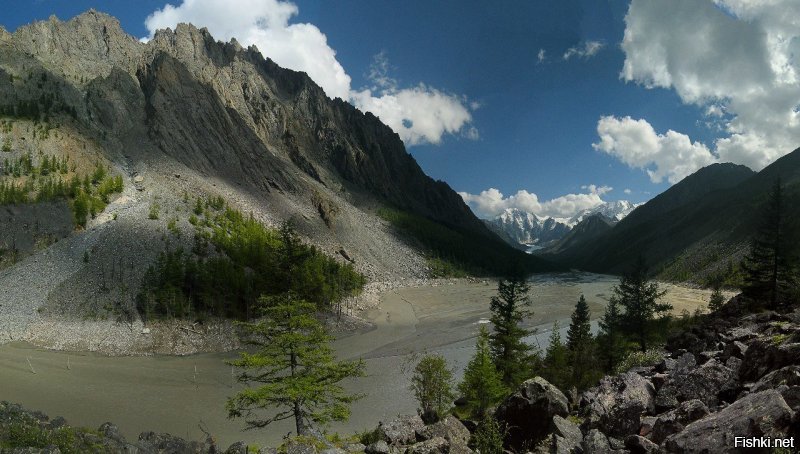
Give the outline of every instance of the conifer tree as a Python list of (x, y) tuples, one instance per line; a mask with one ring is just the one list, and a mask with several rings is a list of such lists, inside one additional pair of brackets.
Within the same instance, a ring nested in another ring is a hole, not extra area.
[(599, 322), (600, 333), (598, 337), (598, 343), (600, 356), (603, 361), (603, 366), (607, 372), (613, 371), (626, 353), (625, 341), (620, 330), (621, 316), (618, 299), (612, 295)]
[(554, 385), (563, 390), (566, 389), (567, 381), (567, 377), (569, 376), (567, 350), (561, 339), (560, 328), (558, 321), (555, 321), (552, 327), (549, 343), (544, 359), (545, 373), (545, 378)]
[(780, 303), (787, 303), (795, 284), (794, 267), (795, 267), (794, 244), (789, 226), (790, 222), (789, 215), (784, 198), (781, 182), (778, 178), (774, 184), (762, 213), (761, 222), (751, 242), (750, 251), (743, 261), (744, 279), (743, 291), (744, 295), (757, 303), (765, 304), (774, 310)]
[(481, 325), (477, 341), (475, 354), (467, 365), (464, 374), (463, 381), (459, 384), (458, 389), (461, 394), (466, 400), (468, 409), (472, 416), (482, 418), (487, 409), (505, 396), (506, 389), (502, 382), (502, 378), (492, 361), (489, 345), (489, 334), (485, 327)]
[(575, 387), (579, 390), (585, 389), (593, 381), (595, 374), (595, 360), (594, 356), (595, 345), (594, 338), (591, 333), (590, 316), (588, 305), (583, 295), (581, 295), (572, 315), (567, 338), (568, 357), (571, 370), (571, 376), (570, 385)]
[(246, 341), (257, 349), (253, 352), (241, 352), (239, 358), (228, 363), (242, 369), (237, 380), (248, 386), (228, 400), (226, 407), (230, 418), (244, 417), (248, 428), (262, 428), (276, 421), (294, 419), (296, 434), (303, 434), (312, 422), (320, 424), (348, 419), (350, 415), (349, 405), (361, 396), (346, 393), (340, 382), (349, 377), (364, 376), (364, 365), (362, 361), (337, 361), (330, 345), (331, 339), (315, 316), (314, 304), (294, 298), (290, 291), (280, 296), (267, 298), (262, 297), (259, 301), (265, 317), (262, 321), (241, 324), (247, 334)]
[(428, 422), (433, 422), (441, 418), (450, 408), (454, 398), (453, 387), (453, 372), (448, 367), (445, 358), (438, 354), (426, 354), (419, 362), (414, 370), (410, 387), (421, 407), (423, 418)]
[(643, 258), (640, 255), (631, 270), (622, 276), (618, 285), (614, 287), (614, 295), (624, 310), (620, 317), (620, 327), (622, 332), (637, 342), (642, 352), (646, 351), (652, 334), (652, 326), (654, 320), (672, 309), (671, 304), (658, 302), (667, 292), (660, 289), (657, 283), (649, 280), (647, 275), (648, 270)]
[(723, 296), (720, 286), (715, 284), (713, 287), (708, 306), (710, 311), (715, 312), (722, 308), (725, 302), (724, 294)]
[(523, 341), (525, 337), (531, 334), (530, 330), (525, 329), (520, 326), (525, 317), (531, 316), (532, 312), (527, 309), (531, 302), (528, 296), (529, 286), (522, 278), (514, 278), (507, 280), (500, 280), (498, 284), (498, 295), (491, 298), (490, 309), (492, 313), (490, 320), (494, 329), (490, 337), (490, 347), (493, 359), (498, 371), (502, 374), (504, 384), (511, 389), (526, 379), (530, 371), (531, 353), (532, 348)]

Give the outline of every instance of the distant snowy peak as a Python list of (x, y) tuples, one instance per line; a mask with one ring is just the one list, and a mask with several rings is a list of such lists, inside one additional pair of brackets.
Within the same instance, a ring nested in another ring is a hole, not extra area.
[(494, 231), (503, 233), (503, 237), (524, 245), (545, 246), (562, 238), (570, 232), (572, 228), (583, 220), (595, 214), (601, 214), (615, 223), (622, 219), (635, 209), (639, 205), (624, 200), (618, 201), (606, 202), (593, 208), (582, 211), (574, 216), (567, 218), (543, 217), (515, 208), (508, 208), (494, 218), (487, 221)]
[(618, 201), (614, 201), (606, 202), (593, 208), (587, 209), (582, 211), (568, 220), (567, 224), (573, 227), (584, 219), (595, 214), (600, 214), (616, 222), (620, 221), (636, 208), (640, 205), (624, 200), (620, 200)]

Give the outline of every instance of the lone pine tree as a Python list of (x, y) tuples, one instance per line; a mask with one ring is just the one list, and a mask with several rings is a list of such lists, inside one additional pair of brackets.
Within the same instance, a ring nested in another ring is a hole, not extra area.
[(491, 298), (490, 310), (492, 314), (490, 320), (493, 326), (493, 332), (490, 336), (490, 347), (494, 363), (501, 374), (505, 385), (512, 388), (523, 381), (530, 370), (531, 352), (532, 348), (524, 342), (524, 338), (531, 334), (530, 330), (522, 328), (521, 324), (525, 317), (532, 315), (531, 311), (527, 310), (531, 303), (528, 294), (530, 289), (528, 284), (520, 278), (513, 278), (508, 280), (500, 280), (498, 284), (498, 295)]
[(230, 418), (245, 417), (248, 428), (261, 428), (279, 420), (294, 419), (297, 434), (303, 434), (311, 422), (321, 424), (349, 419), (350, 413), (349, 405), (361, 396), (346, 393), (340, 383), (346, 378), (364, 376), (364, 365), (362, 361), (336, 361), (330, 343), (332, 339), (325, 331), (322, 325), (315, 317), (315, 305), (295, 298), (290, 291), (282, 295), (259, 300), (265, 318), (261, 321), (240, 324), (247, 332), (246, 342), (256, 348), (255, 353), (241, 352), (239, 358), (228, 363), (241, 369), (238, 381), (248, 386), (228, 400), (226, 407)]
[(476, 352), (467, 365), (464, 374), (463, 380), (457, 388), (465, 400), (467, 409), (473, 417), (482, 418), (489, 407), (503, 398), (506, 393), (506, 389), (502, 381), (502, 377), (492, 361), (489, 345), (489, 334), (485, 327), (481, 325), (476, 344)]

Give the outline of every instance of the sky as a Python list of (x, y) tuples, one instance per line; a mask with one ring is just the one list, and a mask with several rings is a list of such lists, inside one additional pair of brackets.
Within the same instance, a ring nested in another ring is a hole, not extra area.
[(498, 2), (455, 0), (374, 1), (370, 0), (161, 0), (48, 0), (18, 1), (0, 0), (0, 25), (11, 31), (24, 24), (54, 15), (66, 20), (92, 7), (116, 16), (128, 33), (145, 41), (157, 30), (187, 21), (208, 29), (217, 39), (257, 45), (263, 55), (288, 68), (305, 71), (332, 97), (342, 97), (364, 111), (371, 111), (398, 133), (427, 175), (448, 182), (480, 217), (492, 217), (507, 208), (518, 208), (543, 216), (566, 217), (606, 201), (625, 200), (642, 203), (698, 169), (717, 162), (735, 162), (758, 170), (799, 146), (800, 129), (800, 2), (793, 0), (513, 0)]

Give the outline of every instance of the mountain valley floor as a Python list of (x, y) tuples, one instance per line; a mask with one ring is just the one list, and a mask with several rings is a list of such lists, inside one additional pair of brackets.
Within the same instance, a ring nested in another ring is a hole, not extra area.
[[(223, 447), (240, 440), (263, 445), (278, 445), (292, 424), (276, 424), (264, 430), (243, 432), (244, 421), (226, 419), (224, 401), (238, 389), (233, 381), (231, 368), (224, 363), (233, 353), (206, 353), (187, 356), (135, 356), (112, 357), (83, 352), (57, 352), (18, 342), (0, 346), (0, 399), (19, 403), (30, 409), (65, 417), (70, 424), (96, 427), (109, 420), (117, 424), (127, 438), (134, 439), (143, 431), (167, 432), (189, 439), (203, 440), (205, 436), (199, 427), (212, 433)], [(334, 346), (341, 358), (365, 358), (368, 376), (345, 384), (348, 389), (366, 394), (365, 398), (354, 404), (352, 417), (347, 423), (330, 426), (331, 430), (347, 433), (369, 429), (400, 414), (415, 414), (416, 408), (408, 383), (413, 361), (424, 351), (444, 354), (459, 379), (474, 349), (474, 339), (479, 325), (488, 321), (490, 297), (496, 293), (496, 281), (440, 280), (417, 286), (385, 290), (380, 296), (380, 303), (362, 314), (373, 326), (339, 336)], [(594, 319), (599, 316), (617, 278), (608, 275), (580, 274), (540, 275), (531, 281), (534, 316), (525, 323), (539, 333), (528, 341), (545, 347), (554, 320), (566, 331), (570, 314), (581, 292), (587, 297)], [(665, 284), (668, 291), (666, 299), (675, 306), (674, 314), (706, 306), (710, 291)]]

